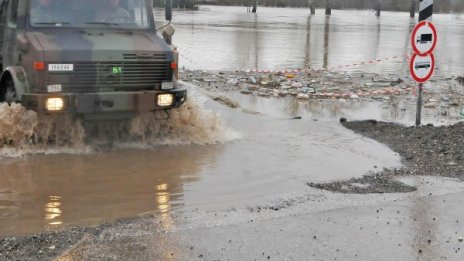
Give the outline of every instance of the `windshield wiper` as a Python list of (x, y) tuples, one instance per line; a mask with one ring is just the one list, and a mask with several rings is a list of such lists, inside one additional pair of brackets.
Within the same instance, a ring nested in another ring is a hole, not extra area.
[(32, 24), (36, 25), (68, 25), (71, 23), (67, 22), (37, 22)]
[(87, 22), (84, 24), (95, 25), (114, 25), (118, 26), (121, 24), (117, 23), (103, 22)]
[(121, 23), (101, 22), (87, 22), (84, 24), (91, 25), (104, 25), (113, 26), (118, 29), (122, 29), (123, 30), (129, 34), (133, 34), (133, 33), (130, 29), (122, 27), (121, 25), (123, 25), (126, 23), (120, 24)]

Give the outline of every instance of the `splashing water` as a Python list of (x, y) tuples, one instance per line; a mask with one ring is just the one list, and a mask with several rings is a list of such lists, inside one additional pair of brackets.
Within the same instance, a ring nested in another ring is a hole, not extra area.
[(6, 145), (17, 146), (22, 146), (29, 143), (31, 138), (33, 137), (34, 131), (38, 124), (38, 119), (37, 114), (31, 111), (27, 111), (25, 108), (18, 104), (13, 104), (10, 106), (3, 102), (0, 106), (0, 148)]
[(141, 141), (147, 145), (179, 145), (190, 144), (203, 145), (223, 143), (234, 139), (239, 138), (239, 134), (225, 126), (217, 113), (207, 110), (201, 109), (199, 105), (194, 102), (189, 100), (179, 109), (169, 111), (169, 117), (166, 112), (160, 111), (153, 113), (143, 113), (136, 116), (130, 123), (130, 133), (133, 139)]
[(76, 154), (89, 153), (102, 143), (107, 144), (109, 143), (121, 148), (147, 148), (159, 145), (185, 145), (192, 144), (203, 145), (223, 143), (239, 137), (237, 133), (225, 127), (217, 113), (203, 109), (193, 101), (188, 101), (178, 109), (173, 109), (168, 112), (162, 111), (142, 113), (127, 121), (97, 123), (97, 135), (85, 128), (81, 120), (68, 114), (40, 115), (23, 107), (19, 104), (0, 104), (0, 157), (18, 157), (30, 154), (48, 154), (67, 153)]
[(88, 150), (84, 142), (85, 136), (85, 132), (79, 120), (74, 120), (69, 114), (45, 115), (39, 115), (36, 113), (28, 110), (19, 104), (9, 104), (2, 103), (0, 106), (0, 157), (17, 157), (29, 154), (72, 153), (81, 153)]

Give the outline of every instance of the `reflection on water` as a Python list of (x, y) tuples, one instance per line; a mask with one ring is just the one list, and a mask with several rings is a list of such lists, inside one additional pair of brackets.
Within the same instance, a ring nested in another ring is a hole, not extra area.
[(56, 228), (72, 224), (93, 224), (153, 211), (160, 213), (163, 227), (168, 228), (173, 225), (170, 212), (183, 204), (184, 185), (198, 180), (200, 175), (215, 159), (215, 155), (220, 154), (221, 146), (170, 146), (147, 150), (132, 149), (109, 151), (87, 155), (72, 155), (34, 156), (18, 159), (0, 159), (0, 236), (9, 235), (17, 235), (36, 232), (46, 228)]
[(321, 66), (325, 69), (329, 68), (328, 67), (329, 51), (329, 47), (330, 29), (330, 17), (328, 14), (325, 18), (324, 27), (324, 47), (323, 66)]
[(62, 205), (61, 201), (61, 197), (57, 196), (51, 196), (49, 197), (49, 201), (45, 206), (45, 220), (49, 225), (53, 226), (57, 226), (62, 224), (62, 214), (61, 205)]
[[(390, 122), (396, 122), (401, 124), (412, 125), (415, 123), (415, 108), (416, 104), (414, 100), (402, 99), (393, 95), (376, 100), (369, 100), (361, 101), (354, 99), (345, 100), (343, 99), (318, 99), (300, 100), (293, 97), (266, 98), (248, 95), (243, 95), (239, 93), (227, 93), (240, 103), (242, 107), (254, 111), (266, 114), (285, 117), (292, 117), (301, 116), (305, 118), (311, 118), (315, 120), (337, 120), (342, 117), (346, 117), (350, 120), (360, 120), (373, 119)], [(445, 117), (442, 115), (459, 115), (459, 107), (449, 107), (444, 109), (424, 108), (423, 113), (423, 120), (424, 124), (431, 123), (436, 125), (449, 124), (459, 121), (461, 118), (449, 117)]]
[(305, 68), (309, 68), (310, 61), (311, 59), (309, 50), (310, 50), (311, 32), (311, 20), (313, 16), (308, 16), (307, 20), (306, 31), (306, 39), (304, 53), (305, 51), (305, 56), (303, 64), (304, 69)]
[(171, 207), (170, 199), (170, 195), (168, 191), (168, 184), (164, 183), (157, 186), (156, 187), (156, 204), (157, 208), (160, 213), (161, 225), (164, 229), (171, 229), (173, 226), (173, 221), (169, 211), (170, 211)]
[[(383, 58), (406, 55), (412, 52), (410, 44), (410, 32), (417, 20), (411, 20), (408, 13), (384, 12), (377, 18), (373, 10), (335, 10), (330, 17), (323, 15), (323, 10), (319, 10), (316, 15), (310, 17), (308, 9), (272, 8), (261, 7), (258, 14), (247, 13), (245, 8), (237, 7), (208, 6), (197, 11), (186, 12), (182, 11), (175, 12), (173, 22), (177, 30), (173, 40), (184, 57), (179, 63), (189, 69), (232, 70), (239, 68), (277, 69), (291, 69), (307, 67), (318, 68), (330, 68)], [(435, 14), (433, 19), (437, 28), (440, 40), (437, 47), (436, 54), (438, 69), (436, 74), (444, 76), (461, 74), (464, 69), (464, 20), (455, 14)], [(343, 70), (383, 73), (400, 73), (409, 74), (406, 61), (398, 60), (355, 66), (344, 67)], [(164, 14), (157, 10), (156, 16), (160, 21)]]

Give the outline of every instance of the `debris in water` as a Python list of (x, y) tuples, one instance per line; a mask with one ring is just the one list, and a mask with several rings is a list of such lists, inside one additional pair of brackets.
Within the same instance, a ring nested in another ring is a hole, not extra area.
[(219, 102), (231, 108), (240, 108), (240, 104), (237, 102), (225, 96), (221, 96), (223, 95), (216, 97), (215, 96), (214, 100)]

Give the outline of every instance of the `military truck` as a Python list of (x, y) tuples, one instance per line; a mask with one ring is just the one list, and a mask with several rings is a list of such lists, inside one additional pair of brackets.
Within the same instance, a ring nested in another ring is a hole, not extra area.
[[(176, 55), (168, 39), (160, 36), (155, 26), (152, 0), (1, 0), (1, 29), (0, 33), (1, 57), (0, 102), (19, 102), (28, 109), (46, 114), (67, 112), (87, 118), (97, 115), (104, 118), (130, 117), (135, 113), (169, 109), (181, 106), (187, 100), (187, 91), (179, 87), (174, 76), (177, 65)], [(166, 20), (171, 20), (170, 0), (166, 10)]]

